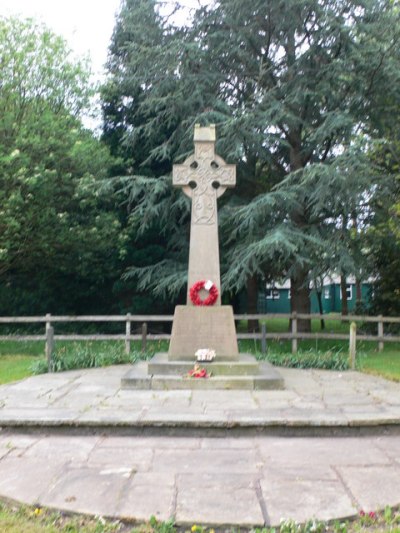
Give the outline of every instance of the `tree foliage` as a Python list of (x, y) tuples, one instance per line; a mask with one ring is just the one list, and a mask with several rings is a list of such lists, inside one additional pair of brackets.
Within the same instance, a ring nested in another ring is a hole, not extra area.
[(0, 86), (0, 207), (0, 314), (17, 313), (76, 311), (95, 306), (98, 291), (112, 279), (117, 256), (119, 223), (111, 209), (112, 205), (96, 193), (96, 184), (99, 179), (107, 177), (107, 168), (112, 164), (108, 151), (90, 132), (83, 130), (78, 114), (86, 107), (92, 91), (88, 83), (89, 73), (87, 66), (81, 62), (72, 60), (64, 41), (33, 20), (0, 19), (0, 60), (3, 76)]
[(381, 314), (389, 316), (398, 316), (400, 312), (400, 172), (400, 145), (396, 129), (386, 131), (387, 138), (374, 151), (372, 157), (390, 177), (389, 187), (377, 187), (374, 199), (374, 207), (372, 224), (367, 228), (364, 244), (364, 252), (370, 264), (371, 272), (375, 279), (371, 311), (375, 314)]
[[(292, 282), (292, 309), (305, 312), (309, 310), (308, 284), (321, 270), (336, 269), (346, 274), (363, 272), (361, 247), (353, 227), (361, 228), (370, 223), (372, 199), (378, 182), (385, 188), (384, 173), (365, 154), (398, 115), (400, 79), (399, 12), (397, 4), (388, 0), (255, 0), (251, 2), (223, 0), (196, 11), (191, 25), (175, 27), (162, 15), (156, 0), (126, 0), (119, 16), (111, 48), (109, 85), (114, 99), (105, 97), (105, 106), (117, 103), (118, 113), (106, 115), (106, 134), (117, 130), (135, 174), (151, 173), (151, 165), (161, 164), (163, 172), (190, 151), (194, 123), (217, 123), (219, 140), (217, 150), (227, 159), (238, 164), (238, 185), (222, 208), (224, 286), (237, 292), (253, 276), (265, 278), (290, 277)], [(169, 191), (152, 200), (158, 205), (150, 205), (144, 189), (134, 195), (133, 214), (146, 206), (143, 224), (159, 218), (162, 209), (171, 204)], [(146, 285), (160, 291), (168, 287), (153, 268), (146, 271)], [(172, 241), (183, 214), (177, 211), (178, 218), (163, 215)], [(133, 178), (130, 186), (136, 191), (141, 182)], [(127, 195), (130, 187), (126, 180)]]

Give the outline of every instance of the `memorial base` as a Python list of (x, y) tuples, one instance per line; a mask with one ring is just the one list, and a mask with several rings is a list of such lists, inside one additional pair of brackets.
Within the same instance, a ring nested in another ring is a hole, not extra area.
[(158, 353), (148, 362), (137, 362), (126, 374), (121, 381), (122, 389), (145, 390), (263, 390), (276, 390), (284, 388), (284, 380), (277, 370), (268, 362), (258, 362), (251, 354), (240, 354), (238, 361), (218, 361), (217, 357), (212, 363), (201, 363), (202, 368), (206, 368), (209, 378), (195, 378), (189, 377), (188, 372), (194, 367), (194, 361), (170, 361), (166, 353)]
[(216, 352), (218, 361), (237, 361), (239, 356), (234, 319), (233, 310), (231, 306), (215, 306), (211, 307), (191, 306), (176, 306), (173, 323), (168, 358), (171, 361), (194, 361), (196, 350), (205, 348), (214, 350)]
[[(198, 306), (176, 306), (170, 342), (169, 353), (157, 353), (149, 362), (137, 362), (122, 379), (121, 387), (125, 389), (182, 390), (202, 389), (206, 390), (221, 389), (229, 390), (240, 389), (284, 389), (284, 382), (278, 371), (268, 362), (259, 362), (250, 354), (239, 354), (237, 342), (233, 311), (231, 306), (202, 307)], [(196, 350), (205, 348), (215, 350), (216, 356), (212, 362), (200, 362), (199, 365), (207, 371), (207, 377), (201, 378), (190, 377), (189, 373), (196, 363)]]

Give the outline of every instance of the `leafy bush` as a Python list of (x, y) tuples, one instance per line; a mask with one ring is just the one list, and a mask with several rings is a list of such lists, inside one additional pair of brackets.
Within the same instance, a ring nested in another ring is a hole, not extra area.
[[(144, 354), (140, 352), (125, 353), (120, 345), (110, 345), (99, 347), (92, 343), (72, 343), (67, 347), (62, 347), (56, 350), (52, 357), (52, 368), (53, 372), (58, 372), (76, 369), (101, 367), (119, 364), (127, 364), (135, 362), (140, 359), (148, 358), (148, 354)], [(34, 374), (47, 373), (47, 360), (41, 359), (33, 364), (31, 369)]]
[(286, 353), (267, 352), (267, 354), (256, 353), (256, 357), (260, 360), (267, 360), (274, 365), (292, 368), (310, 368), (336, 370), (345, 370), (349, 369), (349, 355), (340, 351), (328, 351), (308, 350), (306, 351), (298, 351), (296, 354)]

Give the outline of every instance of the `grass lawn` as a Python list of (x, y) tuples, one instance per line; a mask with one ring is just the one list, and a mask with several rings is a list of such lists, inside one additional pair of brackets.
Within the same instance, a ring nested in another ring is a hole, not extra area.
[[(159, 522), (151, 517), (149, 522), (134, 526), (117, 521), (109, 521), (101, 518), (76, 515), (70, 515), (33, 507), (15, 505), (0, 502), (0, 532), (5, 533), (110, 533), (114, 532), (125, 533), (210, 533), (215, 532), (213, 528), (194, 525), (190, 528), (176, 528), (172, 522)], [(361, 533), (366, 532), (384, 533), (389, 532), (400, 533), (400, 516), (399, 511), (387, 507), (385, 511), (360, 517), (354, 521), (336, 521), (330, 524), (322, 522), (311, 520), (303, 525), (296, 524), (288, 519), (278, 528), (254, 528), (250, 530), (245, 527), (240, 528), (225, 526), (222, 531), (228, 533), (290, 533), (294, 532), (299, 533), (321, 532), (334, 533)]]
[(400, 349), (396, 350), (386, 349), (382, 352), (367, 352), (359, 356), (358, 363), (358, 367), (361, 371), (380, 376), (397, 381), (400, 381)]
[(10, 341), (0, 340), (0, 357), (7, 355), (30, 356), (44, 356), (45, 343), (42, 341)]
[(0, 355), (0, 384), (2, 384), (18, 380), (28, 376), (31, 374), (31, 368), (32, 364), (35, 359), (35, 356), (15, 354), (16, 355)]
[(45, 511), (39, 508), (15, 505), (0, 502), (0, 532), (5, 533), (98, 533), (125, 532), (132, 531), (132, 528), (120, 527), (119, 523), (106, 522), (95, 518), (76, 516), (67, 516), (60, 513)]

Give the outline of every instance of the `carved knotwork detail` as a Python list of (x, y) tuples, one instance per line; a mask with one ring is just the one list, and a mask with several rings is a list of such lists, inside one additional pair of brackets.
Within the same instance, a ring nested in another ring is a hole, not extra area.
[(202, 141), (197, 141), (195, 144), (195, 153), (185, 160), (183, 164), (173, 166), (173, 185), (182, 187), (184, 193), (192, 199), (192, 224), (215, 224), (217, 219), (217, 198), (221, 196), (225, 191), (227, 187), (233, 187), (236, 182), (236, 170), (234, 165), (227, 165), (223, 159), (215, 154), (214, 146), (214, 142)]

